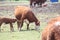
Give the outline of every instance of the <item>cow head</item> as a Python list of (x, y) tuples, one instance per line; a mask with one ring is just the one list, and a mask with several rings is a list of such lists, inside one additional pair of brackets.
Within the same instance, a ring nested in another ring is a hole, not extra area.
[(39, 30), (40, 25), (40, 21), (38, 21), (34, 24), (36, 24), (35, 29), (38, 30)]

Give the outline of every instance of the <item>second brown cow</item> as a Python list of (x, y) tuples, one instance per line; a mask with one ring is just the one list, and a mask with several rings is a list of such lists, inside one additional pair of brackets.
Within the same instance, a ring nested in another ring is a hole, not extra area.
[(42, 33), (42, 40), (60, 40), (60, 16), (55, 18), (54, 18), (49, 21), (48, 24), (44, 29)]

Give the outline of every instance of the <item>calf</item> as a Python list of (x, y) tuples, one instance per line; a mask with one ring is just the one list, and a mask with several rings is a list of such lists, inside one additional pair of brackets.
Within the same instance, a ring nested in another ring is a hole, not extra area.
[(10, 24), (10, 30), (13, 31), (14, 31), (12, 23), (14, 23), (18, 20), (15, 19), (7, 18), (0, 18), (0, 32), (1, 30), (1, 26), (3, 23), (8, 24)]
[(42, 40), (60, 40), (60, 16), (55, 18), (54, 18), (49, 21), (47, 27), (46, 26), (42, 33)]
[[(28, 23), (27, 24), (27, 31), (29, 28), (29, 23), (35, 22), (36, 26), (36, 30), (39, 28), (40, 24), (40, 22), (36, 17), (29, 7), (23, 6), (17, 6), (15, 9), (15, 16), (18, 21), (18, 26), (19, 24), (18, 28), (20, 31), (23, 25), (24, 20), (26, 19), (30, 22)], [(38, 27), (37, 28), (37, 26), (38, 26)]]

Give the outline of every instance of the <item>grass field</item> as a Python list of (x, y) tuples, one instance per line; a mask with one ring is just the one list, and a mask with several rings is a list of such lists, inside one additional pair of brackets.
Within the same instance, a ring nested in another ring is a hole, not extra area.
[[(42, 31), (47, 24), (47, 23), (49, 20), (50, 19), (60, 15), (60, 11), (59, 8), (55, 8), (51, 9), (53, 8), (49, 9), (47, 9), (51, 7), (49, 7), (47, 8), (43, 7), (45, 8), (41, 8), (37, 9), (39, 8), (33, 9), (32, 7), (32, 11), (36, 14), (34, 15), (40, 20), (41, 24), (40, 23), (40, 28), (39, 32), (35, 30), (31, 30), (32, 29), (36, 28), (33, 26), (35, 26), (34, 23), (31, 23), (30, 26), (30, 30), (26, 30), (26, 26), (25, 22), (22, 28), (22, 31), (18, 31), (17, 26), (17, 24), (15, 23), (13, 24), (15, 32), (11, 32), (10, 29), (10, 28), (9, 24), (4, 25), (6, 24), (4, 24), (0, 27), (3, 27), (1, 29), (2, 31), (0, 33), (0, 40), (41, 40), (41, 35)], [(16, 2), (13, 3), (12, 1), (11, 5), (8, 1), (8, 3), (2, 3), (0, 6), (0, 16), (3, 17), (15, 18), (13, 12), (14, 14), (14, 9), (11, 8), (17, 5), (19, 5), (19, 2), (15, 3)], [(29, 2), (28, 4), (26, 3), (23, 4), (22, 2), (21, 5), (27, 6), (29, 6)], [(42, 9), (42, 13), (41, 11)], [(26, 4), (27, 5), (25, 5), (25, 4)], [(54, 10), (53, 11), (53, 9), (54, 9)]]

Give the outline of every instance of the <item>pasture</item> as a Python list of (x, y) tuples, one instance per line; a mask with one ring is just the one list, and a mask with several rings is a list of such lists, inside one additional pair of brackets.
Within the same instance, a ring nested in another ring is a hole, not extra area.
[[(10, 32), (10, 25), (8, 24), (4, 25), (6, 24), (2, 24), (2, 28), (1, 29), (2, 31), (0, 33), (0, 40), (41, 40), (41, 33), (44, 28), (47, 24), (47, 23), (49, 20), (50, 19), (55, 17), (60, 16), (60, 3), (55, 3), (57, 4), (51, 4), (53, 5), (50, 4), (46, 7), (38, 8), (34, 8), (36, 7), (32, 8), (32, 10), (35, 14), (35, 15), (40, 21), (41, 22), (40, 27), (40, 31), (39, 32), (35, 30), (31, 30), (35, 28), (34, 25), (35, 27), (34, 23), (31, 23), (29, 27), (30, 27), (30, 30), (28, 30), (27, 31), (26, 26), (25, 22), (22, 28), (22, 31), (18, 31), (16, 21), (13, 25), (14, 29), (14, 32)], [(29, 2), (0, 2), (0, 16), (2, 17), (15, 18), (14, 14), (14, 10), (15, 6), (19, 5), (28, 6), (29, 6)]]

